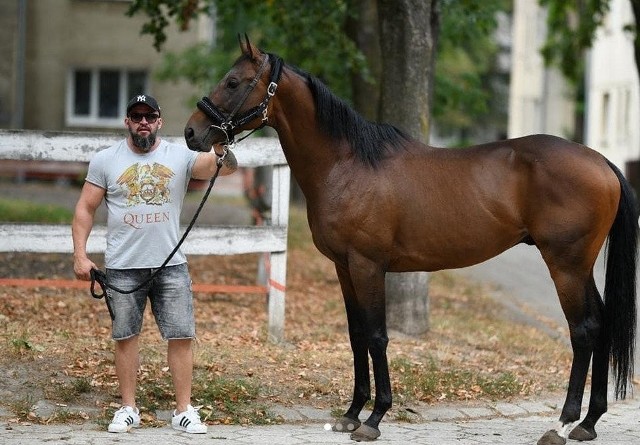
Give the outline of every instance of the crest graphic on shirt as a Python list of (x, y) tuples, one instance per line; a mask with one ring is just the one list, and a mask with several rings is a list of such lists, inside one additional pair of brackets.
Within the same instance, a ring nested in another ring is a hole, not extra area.
[(132, 206), (140, 204), (155, 205), (161, 205), (171, 201), (170, 192), (168, 185), (170, 180), (174, 175), (173, 171), (169, 168), (159, 163), (147, 164), (136, 163), (127, 168), (121, 176), (117, 179), (117, 184), (126, 189), (127, 193), (126, 200), (126, 206)]

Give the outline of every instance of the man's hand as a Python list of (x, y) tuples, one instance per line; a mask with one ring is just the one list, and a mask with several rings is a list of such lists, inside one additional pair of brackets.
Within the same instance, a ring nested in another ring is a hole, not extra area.
[(228, 148), (224, 146), (222, 146), (222, 151), (220, 152), (214, 148), (214, 151), (218, 158), (216, 164), (220, 167), (222, 167), (224, 161), (229, 152)]
[(74, 272), (77, 279), (85, 281), (90, 281), (91, 278), (90, 273), (93, 268), (97, 269), (97, 266), (86, 256), (82, 257), (78, 257), (74, 256)]

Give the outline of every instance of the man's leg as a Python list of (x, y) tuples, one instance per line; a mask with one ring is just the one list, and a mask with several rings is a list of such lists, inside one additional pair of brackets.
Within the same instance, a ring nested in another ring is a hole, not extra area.
[(177, 406), (175, 412), (180, 413), (186, 411), (191, 401), (192, 376), (193, 364), (192, 339), (178, 339), (168, 340), (168, 362), (175, 389)]
[(116, 341), (115, 352), (115, 359), (116, 373), (119, 383), (119, 387), (123, 406), (135, 407), (136, 403), (135, 399), (137, 375), (139, 367), (138, 335), (126, 339)]

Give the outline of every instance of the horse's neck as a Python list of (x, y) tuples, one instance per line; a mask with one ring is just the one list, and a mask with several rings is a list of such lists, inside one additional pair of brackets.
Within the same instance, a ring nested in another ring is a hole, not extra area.
[(288, 72), (283, 77), (286, 81), (279, 86), (276, 94), (279, 103), (274, 128), (278, 134), (281, 145), (290, 167), (307, 199), (311, 199), (333, 167), (340, 159), (340, 151), (335, 142), (330, 139), (318, 125), (315, 114), (315, 107), (312, 95), (304, 79), (295, 73)]
[(334, 156), (328, 156), (328, 152), (333, 148), (327, 144), (324, 145), (325, 151), (318, 151), (319, 144), (317, 143), (320, 139), (312, 133), (308, 132), (296, 132), (295, 127), (293, 129), (289, 128), (285, 131), (281, 130), (277, 130), (281, 145), (289, 166), (307, 201), (313, 201), (320, 191), (319, 187), (323, 184), (331, 169), (331, 166), (335, 164)]

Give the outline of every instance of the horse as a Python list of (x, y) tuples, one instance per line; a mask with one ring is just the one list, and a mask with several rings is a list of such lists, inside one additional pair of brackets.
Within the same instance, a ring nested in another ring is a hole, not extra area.
[[(592, 440), (597, 436), (595, 424), (606, 411), (609, 367), (614, 377), (616, 397), (624, 398), (632, 376), (636, 318), (636, 271), (638, 216), (633, 190), (618, 168), (599, 153), (583, 145), (550, 135), (534, 135), (457, 149), (438, 148), (425, 145), (392, 125), (368, 122), (315, 77), (254, 46), (247, 37), (240, 39), (241, 55), (211, 93), (198, 102), (184, 129), (185, 140), (191, 150), (210, 151), (214, 143), (234, 144), (236, 134), (268, 125), (277, 132), (286, 160), (305, 197), (309, 225), (316, 248), (334, 263), (345, 303), (354, 372), (353, 398), (349, 407), (333, 426), (334, 431), (350, 432), (354, 441), (372, 441), (380, 436), (379, 422), (393, 403), (386, 352), (388, 339), (385, 316), (385, 272), (428, 271), (465, 267), (487, 260), (522, 242), (538, 248), (552, 278), (569, 328), (573, 357), (565, 402), (557, 424), (539, 439), (538, 445), (565, 444), (567, 439)], [(595, 285), (593, 270), (597, 255), (608, 240), (604, 300)], [(369, 356), (373, 367), (375, 398), (371, 415), (362, 423), (358, 416), (371, 395)], [(590, 400), (586, 417), (572, 429), (581, 416), (581, 405), (591, 359), (592, 376)]]

